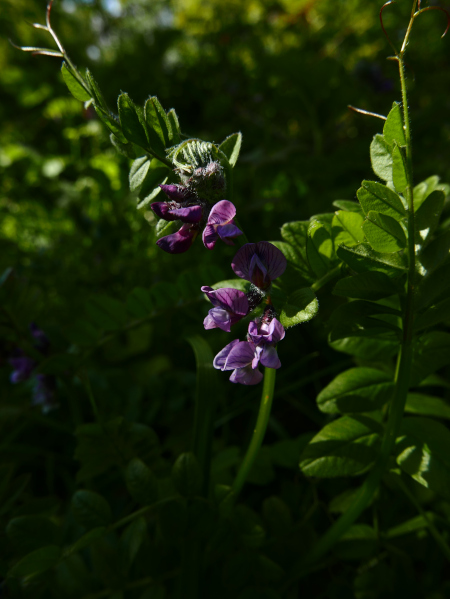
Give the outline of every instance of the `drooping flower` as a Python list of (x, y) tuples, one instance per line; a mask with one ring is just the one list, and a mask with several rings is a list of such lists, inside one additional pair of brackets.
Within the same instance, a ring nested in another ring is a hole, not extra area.
[(232, 238), (242, 235), (242, 231), (234, 224), (233, 220), (236, 215), (236, 208), (232, 203), (226, 200), (222, 200), (213, 206), (209, 215), (202, 237), (204, 245), (208, 249), (213, 249), (218, 239), (222, 239), (227, 245), (234, 245)]
[(269, 368), (278, 369), (281, 365), (275, 346), (285, 335), (285, 329), (276, 318), (271, 318), (269, 314), (265, 315), (258, 321), (249, 322), (247, 341), (234, 340), (216, 355), (214, 362), (214, 367), (223, 371), (228, 370), (233, 370), (229, 381), (246, 385), (258, 384), (264, 377), (258, 368), (259, 364)]
[(242, 291), (231, 288), (225, 288), (214, 290), (210, 287), (204, 285), (200, 290), (206, 294), (208, 298), (215, 308), (210, 309), (208, 314), (204, 320), (204, 325), (205, 329), (220, 328), (226, 332), (230, 332), (231, 326), (244, 317), (249, 311), (249, 304), (246, 294)]
[(258, 358), (254, 367), (256, 347), (253, 342), (241, 341), (237, 339), (229, 344), (217, 354), (213, 362), (214, 368), (224, 371), (229, 370), (233, 370), (229, 380), (235, 383), (240, 383), (246, 385), (252, 385), (257, 384), (262, 380), (263, 375), (258, 368)]
[(286, 259), (282, 252), (272, 244), (266, 241), (262, 241), (257, 243), (248, 243), (241, 247), (236, 254), (231, 265), (236, 275), (244, 279), (249, 281), (262, 290), (268, 289), (272, 281), (279, 277), (284, 273), (287, 264)]
[(175, 254), (182, 253), (188, 250), (197, 236), (198, 235), (198, 231), (194, 229), (189, 224), (185, 223), (177, 232), (161, 238), (156, 243), (160, 248), (168, 253)]
[(10, 379), (11, 383), (15, 384), (29, 379), (35, 366), (36, 366), (36, 362), (31, 358), (25, 355), (22, 350), (18, 349), (13, 356), (9, 358), (9, 362), (13, 369), (12, 373), (10, 375)]

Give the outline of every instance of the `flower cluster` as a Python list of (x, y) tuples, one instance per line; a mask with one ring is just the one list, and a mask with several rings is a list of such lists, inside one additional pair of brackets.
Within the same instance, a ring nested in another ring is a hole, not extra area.
[(203, 228), (203, 243), (207, 249), (213, 249), (217, 240), (222, 239), (227, 245), (233, 245), (232, 238), (243, 234), (233, 222), (236, 212), (235, 206), (227, 200), (221, 200), (212, 206), (207, 200), (201, 199), (187, 186), (173, 184), (160, 186), (169, 201), (155, 202), (150, 207), (159, 218), (168, 221), (178, 221), (182, 223), (180, 229), (175, 233), (162, 237), (157, 241), (157, 245), (166, 252), (174, 254), (182, 253), (188, 250)]
[[(50, 375), (39, 373), (34, 373), (37, 363), (34, 359), (28, 356), (22, 349), (18, 348), (8, 360), (13, 369), (9, 380), (14, 384), (32, 379), (33, 383), (33, 388), (32, 401), (33, 405), (40, 405), (44, 414), (55, 407), (55, 379)], [(34, 341), (34, 348), (44, 355), (48, 354), (50, 344), (48, 339), (44, 332), (37, 327), (35, 323), (31, 323), (30, 327), (30, 331)]]
[(278, 369), (281, 365), (275, 345), (285, 337), (285, 331), (276, 314), (268, 294), (272, 281), (282, 275), (286, 267), (286, 259), (280, 250), (268, 242), (263, 241), (255, 244), (245, 244), (236, 254), (232, 263), (233, 270), (240, 277), (250, 282), (251, 286), (248, 294), (236, 289), (226, 288), (215, 290), (206, 286), (201, 288), (213, 305), (204, 321), (205, 329), (219, 328), (230, 333), (231, 326), (249, 313), (265, 298), (267, 305), (262, 316), (249, 323), (246, 341), (234, 340), (218, 353), (214, 360), (214, 367), (223, 371), (233, 370), (229, 381), (246, 385), (253, 385), (262, 381), (263, 375), (258, 368), (259, 364), (269, 368)]

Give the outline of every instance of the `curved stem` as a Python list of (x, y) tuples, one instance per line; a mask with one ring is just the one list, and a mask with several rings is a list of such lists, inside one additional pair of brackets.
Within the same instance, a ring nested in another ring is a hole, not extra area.
[(265, 370), (263, 387), (261, 401), (257, 420), (251, 442), (233, 483), (231, 491), (235, 501), (243, 487), (263, 441), (269, 420), (274, 392), (276, 374), (276, 370), (266, 367)]

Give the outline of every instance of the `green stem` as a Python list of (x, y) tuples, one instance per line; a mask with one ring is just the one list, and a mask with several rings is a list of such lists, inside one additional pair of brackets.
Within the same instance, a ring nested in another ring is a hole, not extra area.
[(263, 441), (269, 420), (274, 392), (276, 373), (276, 369), (265, 368), (264, 381), (260, 406), (257, 420), (252, 439), (249, 447), (232, 486), (232, 492), (234, 501), (236, 500), (246, 480)]
[(337, 277), (339, 274), (341, 270), (341, 266), (339, 265), (330, 271), (311, 285), (311, 289), (314, 291), (318, 291), (330, 281)]

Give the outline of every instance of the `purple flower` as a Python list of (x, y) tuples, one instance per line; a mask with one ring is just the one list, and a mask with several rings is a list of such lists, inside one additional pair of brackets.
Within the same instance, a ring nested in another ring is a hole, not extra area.
[(249, 304), (246, 294), (242, 291), (231, 288), (225, 288), (214, 290), (210, 287), (204, 285), (200, 290), (207, 295), (214, 307), (210, 309), (208, 315), (204, 320), (204, 325), (205, 329), (220, 328), (226, 332), (230, 332), (231, 326), (244, 317), (249, 311)]
[(36, 374), (34, 378), (34, 382), (32, 400), (33, 405), (40, 405), (44, 414), (56, 407), (55, 400), (55, 382), (54, 377), (44, 374)]
[(235, 383), (240, 383), (246, 385), (252, 385), (257, 384), (261, 381), (263, 377), (262, 373), (258, 369), (258, 358), (254, 367), (256, 347), (254, 343), (245, 341), (241, 342), (237, 339), (229, 344), (216, 355), (213, 364), (215, 368), (224, 371), (229, 370), (233, 370), (229, 380)]
[(202, 235), (203, 243), (207, 249), (213, 249), (217, 240), (220, 238), (228, 245), (235, 245), (231, 239), (242, 234), (241, 230), (233, 224), (233, 220), (236, 215), (236, 208), (232, 203), (226, 200), (222, 200), (213, 206), (209, 215), (207, 223)]
[(17, 350), (16, 355), (11, 357), (8, 361), (13, 368), (13, 371), (10, 376), (10, 380), (13, 384), (17, 383), (22, 382), (29, 379), (31, 375), (32, 371), (36, 367), (36, 362), (31, 358), (25, 355), (22, 350)]
[(237, 276), (249, 281), (259, 288), (264, 290), (268, 288), (273, 280), (281, 276), (285, 271), (287, 262), (285, 257), (281, 251), (272, 244), (266, 241), (262, 241), (255, 244), (251, 243), (246, 244), (239, 249), (235, 256), (231, 265)]
[(36, 341), (35, 346), (40, 352), (46, 354), (48, 351), (50, 346), (50, 342), (48, 338), (44, 332), (40, 329), (38, 327), (33, 321), (29, 326), (31, 334)]
[(247, 341), (234, 340), (216, 355), (213, 363), (215, 368), (223, 371), (228, 370), (233, 370), (229, 381), (246, 385), (253, 385), (258, 383), (264, 378), (258, 368), (259, 364), (269, 368), (278, 369), (281, 365), (275, 346), (285, 335), (285, 330), (278, 320), (267, 315), (262, 318), (260, 322), (252, 321), (249, 325)]
[(151, 208), (159, 218), (161, 218), (167, 221), (172, 221), (179, 220), (185, 223), (195, 224), (201, 220), (202, 214), (202, 207), (198, 205), (193, 206), (181, 207), (172, 201), (171, 203), (165, 202), (156, 202), (151, 204)]
[(159, 239), (156, 243), (161, 249), (169, 253), (174, 254), (182, 253), (188, 250), (198, 234), (198, 231), (192, 228), (193, 227), (186, 222), (177, 232)]

